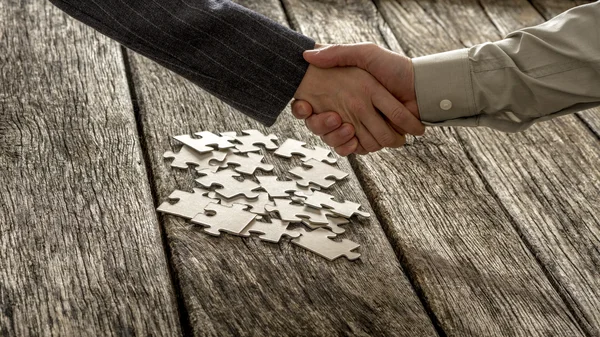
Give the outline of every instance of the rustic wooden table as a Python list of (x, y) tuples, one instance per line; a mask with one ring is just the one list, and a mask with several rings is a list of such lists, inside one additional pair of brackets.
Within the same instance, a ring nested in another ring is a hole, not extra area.
[[(7, 0), (0, 5), (0, 336), (182, 336), (302, 336), (600, 336), (600, 109), (589, 111), (537, 125), (524, 133), (506, 134), (484, 129), (433, 128), (401, 149), (341, 161), (342, 168), (354, 174), (333, 193), (351, 193), (375, 215), (347, 229), (346, 237), (361, 243), (362, 258), (357, 263), (341, 259), (332, 263), (287, 243), (276, 245), (228, 236), (217, 240), (173, 217), (157, 216), (154, 207), (176, 188), (192, 189), (190, 173), (174, 173), (161, 156), (172, 145), (169, 135), (201, 130), (219, 131), (263, 128), (193, 85), (71, 19), (45, 1)], [(577, 4), (573, 1), (543, 0), (424, 0), (302, 0), (239, 0), (243, 4), (324, 43), (371, 41), (412, 57), (459, 48), (497, 39), (517, 28), (537, 24)], [(269, 132), (322, 145), (287, 111)]]

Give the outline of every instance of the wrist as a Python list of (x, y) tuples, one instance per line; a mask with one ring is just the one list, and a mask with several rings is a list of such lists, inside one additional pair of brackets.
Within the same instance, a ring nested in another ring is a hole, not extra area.
[(406, 58), (408, 63), (407, 67), (408, 71), (407, 78), (409, 82), (408, 87), (410, 92), (408, 96), (412, 98), (407, 101), (407, 109), (412, 112), (415, 117), (420, 121), (421, 119), (416, 91), (415, 80), (415, 71), (413, 62), (411, 58)]

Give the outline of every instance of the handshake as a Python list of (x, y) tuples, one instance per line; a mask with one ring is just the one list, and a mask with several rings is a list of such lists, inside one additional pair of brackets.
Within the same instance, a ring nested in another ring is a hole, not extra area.
[(426, 129), (420, 120), (415, 90), (413, 65), (411, 59), (369, 43), (362, 44), (322, 46), (317, 45), (315, 50), (305, 51), (304, 57), (310, 64), (308, 69), (294, 96), (295, 100), (291, 107), (295, 117), (304, 120), (310, 131), (319, 136), (341, 156), (352, 154), (365, 154), (378, 151), (385, 147), (395, 148), (405, 144), (405, 134), (422, 135)]

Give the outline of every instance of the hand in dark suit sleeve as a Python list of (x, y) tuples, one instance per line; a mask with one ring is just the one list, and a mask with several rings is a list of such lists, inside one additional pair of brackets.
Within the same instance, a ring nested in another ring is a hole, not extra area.
[(267, 125), (272, 125), (294, 94), (305, 74), (308, 65), (302, 57), (303, 51), (314, 47), (314, 41), (254, 12), (229, 1), (219, 0), (49, 0), (55, 5), (77, 19), (133, 50), (153, 60), (188, 79), (227, 103), (253, 118)]

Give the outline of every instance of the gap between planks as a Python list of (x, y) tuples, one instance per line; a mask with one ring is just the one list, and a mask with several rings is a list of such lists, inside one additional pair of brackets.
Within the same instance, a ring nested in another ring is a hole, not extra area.
[[(146, 170), (148, 182), (154, 207), (158, 207), (159, 202), (154, 177), (153, 169), (150, 164), (150, 157), (146, 140), (144, 136), (144, 128), (140, 111), (136, 89), (127, 48), (121, 45), (120, 49), (123, 61), (125, 73), (133, 110), (143, 163)], [(183, 295), (179, 279), (172, 263), (172, 253), (168, 241), (167, 234), (163, 219), (163, 215), (157, 213), (158, 226), (169, 275), (173, 291), (175, 296), (181, 331), (183, 336), (193, 336), (193, 331), (190, 321), (189, 313), (186, 307), (183, 299)]]
[[(381, 226), (382, 229), (395, 254), (399, 264), (400, 265), (412, 288), (425, 310), (437, 334), (441, 337), (446, 337), (447, 335), (443, 329), (438, 318), (435, 314), (424, 293), (423, 289), (419, 287), (404, 258), (404, 254), (401, 248), (393, 244), (391, 240), (392, 236), (387, 226)], [(357, 167), (357, 161), (354, 155), (347, 157), (351, 167), (355, 174), (362, 189), (366, 192), (365, 180), (361, 171)], [(279, 0), (291, 29), (301, 32), (297, 21), (290, 13), (286, 0)], [(380, 224), (385, 220), (380, 217), (379, 206), (371, 201), (371, 198), (367, 198), (370, 206), (374, 211), (374, 214)], [(381, 35), (390, 39), (389, 33), (393, 39), (393, 33), (389, 32), (388, 35), (378, 27)], [(372, 2), (381, 18), (387, 23), (379, 11), (377, 4)], [(390, 49), (390, 46), (386, 39), (385, 47)]]
[[(476, 164), (475, 166), (471, 158), (464, 158), (468, 160), (477, 171), (476, 175), (477, 174), (482, 174), (480, 173)], [(547, 278), (545, 274), (541, 269), (539, 274), (540, 280), (543, 279), (547, 279)], [(561, 298), (557, 298), (557, 303), (564, 303), (564, 300)], [(552, 292), (556, 290), (550, 285), (550, 281), (548, 280), (549, 284), (548, 285), (548, 290), (552, 288)], [(499, 210), (499, 212), (505, 216), (506, 216), (505, 211), (503, 210)], [(517, 238), (515, 242), (518, 241), (522, 243), (523, 243), (522, 239), (521, 238)], [(362, 180), (361, 180), (361, 184), (364, 188), (365, 184)], [(536, 262), (531, 261), (532, 265), (532, 266), (538, 263)], [(507, 226), (508, 231), (512, 231), (512, 228), (508, 227)], [(390, 235), (386, 232), (386, 236), (390, 239)], [(354, 164), (357, 162), (353, 160), (352, 159), (352, 163)], [(493, 199), (495, 204), (498, 204), (496, 200)], [(577, 325), (576, 322), (570, 321), (575, 325)], [(531, 251), (528, 250), (528, 254), (531, 255)], [(398, 43), (402, 44), (402, 41), (399, 40)], [(359, 170), (354, 169), (355, 173)], [(485, 180), (481, 182), (483, 183), (487, 182)], [(379, 25), (378, 28), (380, 28)], [(514, 233), (517, 234), (519, 233)]]
[[(569, 301), (569, 292), (562, 290), (560, 280), (555, 277), (539, 257), (532, 243), (528, 241), (526, 234), (518, 226), (517, 221), (507, 208), (504, 202), (494, 190), (490, 184), (489, 178), (482, 172), (480, 166), (473, 156), (473, 150), (467, 148), (465, 136), (461, 133), (457, 131), (456, 135), (460, 145), (463, 147), (463, 151), (467, 156), (468, 160), (474, 165), (478, 174), (486, 189), (494, 198), (510, 221), (512, 226), (521, 239), (525, 246), (530, 252), (535, 259), (541, 270), (552, 286), (558, 294), (579, 326), (585, 334), (590, 336), (595, 333), (589, 331), (589, 324), (583, 321), (582, 315), (575, 309), (573, 301)], [(582, 122), (581, 127), (591, 132), (590, 137), (596, 139), (598, 135), (594, 128), (587, 119), (578, 113), (574, 123)], [(477, 3), (485, 14), (490, 23), (495, 27), (498, 33), (502, 34), (503, 30), (498, 25), (494, 18), (490, 14), (485, 6), (479, 0)], [(535, 9), (539, 14), (539, 8)]]
[(475, 167), (477, 173), (489, 194), (493, 196), (494, 199), (509, 220), (511, 225), (527, 249), (531, 254), (540, 267), (543, 273), (560, 297), (575, 320), (587, 337), (593, 337), (587, 328), (587, 325), (582, 320), (580, 316), (567, 298), (564, 291), (562, 291), (559, 281), (553, 276), (551, 272), (536, 253), (534, 247), (526, 238), (524, 233), (518, 225), (516, 220), (510, 213), (501, 199), (481, 170), (479, 166), (466, 146), (466, 141), (461, 134), (457, 133), (457, 139), (468, 159)]

